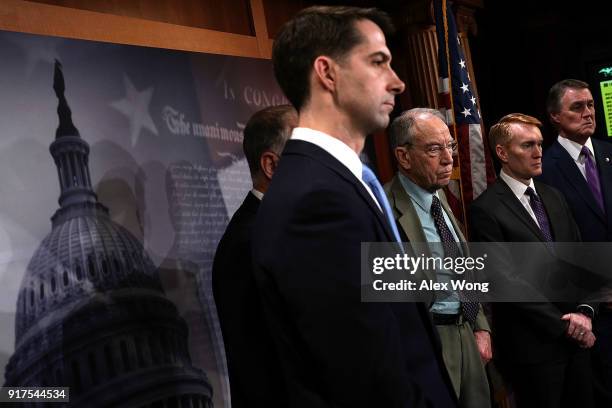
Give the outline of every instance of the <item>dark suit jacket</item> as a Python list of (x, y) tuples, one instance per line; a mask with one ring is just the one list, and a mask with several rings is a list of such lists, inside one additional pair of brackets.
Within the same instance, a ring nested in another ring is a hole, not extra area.
[(360, 242), (393, 241), (393, 235), (383, 215), (359, 180), (343, 165), (327, 152), (311, 143), (291, 139), (286, 146), (273, 180), (258, 213), (255, 228), (258, 239), (254, 246), (254, 259), (257, 283), (261, 289), (265, 310), (277, 345), (290, 398), (289, 407), (451, 407), (456, 405), (450, 382), (443, 366), (439, 342), (424, 304), (406, 303), (387, 304), (360, 302)]
[[(545, 151), (543, 159), (543, 173), (538, 179), (558, 189), (563, 193), (576, 220), (583, 240), (589, 242), (612, 242), (612, 144), (591, 138), (596, 159), (604, 203), (605, 215), (597, 204), (585, 180), (574, 161), (564, 148), (556, 141)], [(594, 349), (594, 360), (599, 364), (608, 364), (612, 355), (612, 311), (604, 309), (603, 314), (598, 314), (594, 323), (594, 329), (597, 339)], [(608, 391), (607, 402), (600, 405), (610, 406), (612, 399), (612, 391)]]
[(212, 272), (213, 291), (223, 336), (229, 373), (232, 407), (285, 407), (287, 403), (279, 364), (264, 316), (252, 269), (251, 247), (253, 238), (252, 231), (260, 200), (249, 192), (244, 201), (232, 218), (217, 248), (215, 255)]
[(604, 201), (605, 215), (597, 204), (590, 190), (586, 181), (574, 161), (564, 148), (556, 141), (545, 151), (543, 158), (543, 174), (537, 179), (560, 190), (565, 197), (577, 223), (584, 241), (597, 242), (607, 242), (612, 241), (612, 145), (595, 139), (591, 139), (597, 164)]
[[(568, 353), (578, 351), (578, 345), (565, 337), (567, 323), (559, 319), (563, 314), (576, 311), (577, 303), (493, 303), (493, 330), (497, 356), (505, 363), (541, 363), (549, 361), (558, 360)], [(544, 242), (544, 238), (539, 228), (505, 182), (500, 178), (473, 202), (470, 208), (471, 236), (474, 241), (493, 242)], [(571, 213), (563, 197), (558, 191), (539, 182), (535, 182), (536, 190), (547, 211), (554, 240), (560, 242), (575, 242), (581, 239)], [(514, 259), (510, 262), (522, 262), (530, 258), (527, 256), (522, 259)], [(548, 266), (541, 268), (544, 272), (552, 268)]]
[[(398, 225), (398, 229), (403, 233), (403, 239), (413, 243), (425, 243), (427, 240), (420, 221), (410, 197), (402, 185), (398, 176), (395, 176), (391, 181), (385, 185), (385, 190), (389, 199), (390, 205)], [(444, 192), (439, 189), (438, 194), (440, 199), (441, 205), (451, 221), (453, 228), (459, 239), (464, 254), (468, 254), (469, 250), (462, 232), (457, 221), (448, 205)], [(481, 307), (474, 325), (474, 330), (490, 330), (484, 311)], [(428, 276), (428, 279), (436, 280), (436, 276)], [(432, 296), (431, 302), (435, 301)], [(426, 270), (427, 275), (430, 271)], [(429, 255), (428, 251), (424, 252)]]

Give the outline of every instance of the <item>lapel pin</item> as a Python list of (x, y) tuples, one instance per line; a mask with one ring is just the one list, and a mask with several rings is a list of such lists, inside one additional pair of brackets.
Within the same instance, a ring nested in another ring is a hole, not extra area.
[(610, 158), (609, 157), (605, 157), (605, 159), (604, 159), (606, 163), (609, 163), (610, 162)]

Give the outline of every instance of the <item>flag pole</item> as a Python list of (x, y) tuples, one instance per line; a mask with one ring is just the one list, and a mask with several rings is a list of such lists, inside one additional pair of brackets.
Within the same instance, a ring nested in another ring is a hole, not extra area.
[[(450, 106), (453, 122), (452, 130), (453, 128), (453, 137), (455, 142), (459, 143), (457, 132), (457, 124), (455, 118), (455, 113), (453, 97), (452, 74), (449, 43), (448, 32), (447, 7), (447, 0), (442, 0), (442, 18), (444, 30), (445, 44), (445, 48), (449, 87), (449, 94)], [(461, 175), (461, 156), (458, 150), (457, 155), (457, 167), (459, 175), (459, 190), (464, 226), (464, 234), (467, 238), (468, 235), (467, 216), (463, 191), (463, 183)]]

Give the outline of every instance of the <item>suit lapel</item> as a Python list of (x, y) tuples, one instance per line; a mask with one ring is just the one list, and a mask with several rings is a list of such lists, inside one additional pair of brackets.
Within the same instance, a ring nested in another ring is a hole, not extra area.
[(508, 185), (499, 177), (493, 186), (493, 187), (498, 195), (499, 195), (502, 202), (528, 229), (536, 235), (539, 240), (546, 241), (540, 229), (531, 216), (523, 206), (522, 204), (514, 194)]
[(354, 186), (358, 194), (368, 205), (383, 228), (387, 236), (388, 242), (395, 242), (395, 238), (390, 226), (385, 216), (361, 182), (346, 166), (322, 148), (312, 143), (298, 140), (289, 140), (286, 145), (283, 154), (298, 154), (305, 155), (313, 159), (337, 173), (340, 177)]
[(394, 177), (391, 188), (393, 199), (393, 205), (399, 215), (398, 222), (404, 231), (409, 241), (414, 242), (426, 242), (426, 240), (422, 227), (410, 198), (404, 190), (398, 177)]
[(555, 241), (558, 241), (562, 236), (559, 229), (561, 225), (568, 225), (567, 217), (563, 212), (561, 207), (559, 206), (559, 202), (556, 196), (554, 196), (550, 189), (542, 185), (542, 183), (536, 182), (536, 190), (542, 201), (546, 210), (549, 220), (549, 225)]
[[(413, 203), (409, 196), (404, 189), (397, 175), (393, 180), (391, 185), (392, 201), (391, 205), (397, 213), (398, 218), (398, 222), (405, 233), (413, 248), (417, 245), (419, 250), (427, 256), (432, 256), (427, 244), (427, 240), (422, 225), (414, 207)], [(426, 269), (423, 271), (428, 279), (436, 281), (437, 279), (434, 270)]]
[(467, 255), (469, 252), (469, 247), (468, 247), (464, 236), (458, 222), (455, 217), (451, 209), (448, 204), (445, 194), (441, 188), (438, 192), (441, 204), (448, 216), (454, 229), (454, 230), (458, 237), (461, 244), (462, 250), (464, 255)]
[(557, 141), (551, 146), (552, 152), (552, 156), (555, 160), (558, 169), (568, 182), (576, 191), (577, 195), (582, 198), (590, 209), (603, 221), (604, 217), (583, 175), (582, 175), (575, 162), (566, 150)]

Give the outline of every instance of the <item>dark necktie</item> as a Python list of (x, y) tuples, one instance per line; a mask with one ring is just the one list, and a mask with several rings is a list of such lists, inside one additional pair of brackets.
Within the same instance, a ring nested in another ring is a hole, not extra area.
[[(455, 258), (460, 256), (460, 253), (458, 245), (451, 231), (445, 221), (441, 205), (438, 197), (434, 195), (432, 200), (431, 213), (437, 231), (441, 239), (443, 245), (445, 256)], [(461, 303), (462, 312), (466, 320), (473, 324), (479, 311), (479, 302), (463, 301)], [(463, 297), (469, 299), (468, 295), (464, 294)]]
[(362, 172), (362, 180), (369, 186), (380, 206), (386, 218), (390, 228), (392, 231), (396, 241), (401, 244), (401, 240), (394, 217), (385, 193), (381, 185), (372, 170), (363, 163)]
[(600, 184), (598, 172), (591, 154), (589, 150), (586, 146), (582, 146), (581, 153), (585, 158), (585, 170), (587, 183), (592, 193), (600, 208), (604, 212), (604, 207)]
[(532, 187), (528, 187), (525, 192), (529, 197), (530, 201), (530, 205), (533, 211), (540, 229), (546, 241), (553, 242), (553, 240), (547, 215), (545, 209), (541, 200), (536, 194)]

